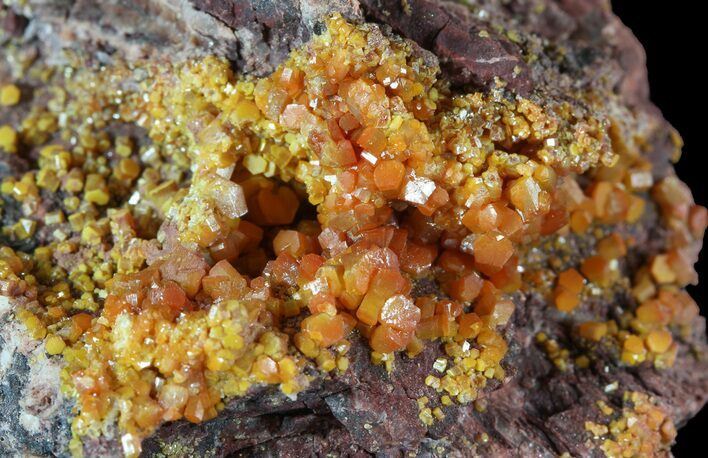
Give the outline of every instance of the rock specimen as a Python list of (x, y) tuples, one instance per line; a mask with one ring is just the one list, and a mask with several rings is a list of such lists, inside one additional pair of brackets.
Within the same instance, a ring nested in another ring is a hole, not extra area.
[(388, 1), (30, 1), (9, 2), (0, 15), (0, 212), (0, 453), (12, 456), (257, 456), (411, 454), (443, 456), (667, 456), (676, 428), (704, 406), (708, 385), (704, 320), (684, 287), (698, 280), (694, 268), (708, 218), (670, 166), (680, 155), (680, 139), (649, 101), (642, 48), (601, 0), (519, 0), (460, 3), (428, 0)]

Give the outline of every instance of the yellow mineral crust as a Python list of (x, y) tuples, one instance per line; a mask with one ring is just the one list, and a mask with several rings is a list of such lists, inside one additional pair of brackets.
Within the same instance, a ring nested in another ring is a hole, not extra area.
[[(444, 408), (475, 401), (490, 379), (504, 382), (507, 344), (500, 331), (513, 317), (515, 306), (510, 294), (544, 277), (553, 280), (546, 292), (559, 313), (572, 314), (583, 307), (583, 291), (596, 287), (608, 289), (619, 281), (617, 261), (627, 254), (627, 242), (617, 237), (598, 238), (597, 254), (565, 271), (527, 272), (525, 250), (541, 238), (589, 231), (591, 227), (630, 224), (642, 217), (647, 190), (659, 204), (666, 223), (676, 234), (668, 251), (655, 256), (630, 284), (638, 305), (621, 323), (583, 322), (576, 331), (590, 352), (575, 359), (579, 368), (589, 366), (593, 345), (612, 341), (620, 363), (637, 364), (650, 359), (658, 368), (671, 365), (678, 349), (674, 337), (685, 331), (697, 309), (681, 288), (694, 280), (693, 261), (707, 221), (705, 208), (695, 205), (686, 187), (673, 176), (653, 184), (650, 164), (633, 144), (618, 137), (627, 127), (607, 115), (591, 94), (581, 94), (582, 103), (516, 97), (502, 90), (455, 95), (434, 68), (415, 57), (408, 42), (384, 35), (376, 26), (351, 24), (336, 15), (327, 21), (327, 30), (290, 56), (272, 75), (259, 79), (234, 74), (226, 61), (213, 57), (177, 64), (143, 62), (96, 68), (69, 54), (71, 64), (55, 72), (38, 69), (49, 103), (31, 107), (19, 125), (0, 127), (0, 147), (5, 153), (24, 154), (18, 144), (38, 150), (37, 170), (3, 180), (0, 191), (22, 214), (2, 235), (18, 242), (42, 235), (42, 244), (29, 253), (0, 246), (0, 293), (17, 299), (16, 315), (50, 355), (64, 357), (63, 388), (77, 400), (72, 452), (80, 455), (82, 437), (99, 435), (116, 418), (125, 455), (138, 455), (141, 441), (164, 422), (183, 418), (198, 423), (215, 417), (230, 397), (243, 396), (259, 385), (276, 385), (289, 397), (305, 389), (315, 368), (324, 376), (349, 370), (348, 352), (355, 332), (370, 344), (372, 362), (392, 371), (397, 353), (415, 357), (433, 340), (443, 349), (424, 382), (437, 397), (418, 400), (424, 424), (445, 418)], [(540, 340), (560, 370), (568, 369), (571, 355), (546, 335)], [(412, 295), (414, 284), (424, 278), (435, 281), (436, 294)], [(2, 87), (2, 104), (24, 103), (12, 86)], [(582, 189), (575, 178), (585, 173), (591, 183)], [(47, 194), (63, 196), (51, 205), (44, 199)]]

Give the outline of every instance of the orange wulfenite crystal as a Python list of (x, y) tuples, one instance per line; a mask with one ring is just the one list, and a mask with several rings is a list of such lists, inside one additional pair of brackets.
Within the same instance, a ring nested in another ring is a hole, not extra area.
[(579, 325), (578, 332), (581, 337), (594, 341), (598, 341), (602, 339), (607, 333), (607, 324), (600, 322), (586, 322)]
[(580, 300), (579, 295), (582, 290), (584, 283), (584, 279), (576, 270), (571, 268), (559, 274), (557, 286), (554, 292), (556, 306), (560, 311), (567, 312), (574, 310)]
[(380, 314), (385, 302), (401, 289), (402, 278), (399, 273), (393, 270), (385, 270), (378, 273), (374, 279), (370, 288), (363, 298), (356, 314), (358, 319), (368, 325), (373, 325), (377, 323)]
[(676, 278), (676, 274), (671, 268), (669, 264), (667, 255), (656, 255), (651, 262), (651, 271), (652, 275), (656, 282), (661, 284), (672, 283)]
[(406, 348), (406, 347), (413, 337), (413, 333), (409, 331), (400, 330), (386, 324), (383, 324), (376, 327), (371, 336), (370, 343), (373, 350), (382, 353), (388, 353), (402, 350)]
[(312, 251), (312, 241), (305, 235), (297, 231), (289, 230), (281, 230), (276, 236), (273, 241), (273, 248), (276, 254), (287, 253), (296, 258), (301, 257), (311, 251)]
[(474, 244), (474, 256), (476, 265), (484, 274), (491, 274), (500, 270), (513, 254), (513, 246), (510, 240), (502, 235), (492, 233), (490, 234), (484, 234), (475, 239)]
[(656, 330), (651, 332), (646, 336), (645, 341), (646, 347), (651, 351), (658, 353), (662, 353), (668, 350), (672, 343), (672, 338), (671, 334), (667, 331), (663, 330)]
[(626, 245), (623, 239), (618, 234), (614, 233), (598, 242), (597, 249), (599, 255), (608, 260), (620, 258), (626, 255), (627, 251)]
[(377, 188), (382, 191), (395, 191), (399, 189), (403, 180), (405, 172), (405, 168), (401, 162), (393, 160), (384, 160), (377, 163), (374, 173), (374, 178)]
[(585, 277), (586, 277), (591, 281), (601, 286), (606, 287), (614, 280), (614, 274), (610, 262), (601, 256), (592, 256), (583, 261), (581, 267), (581, 271)]
[(284, 185), (276, 189), (266, 188), (261, 189), (248, 201), (249, 217), (253, 222), (259, 225), (268, 226), (286, 225), (293, 222), (299, 205), (299, 200), (293, 191)]
[(475, 271), (470, 273), (461, 275), (460, 277), (450, 283), (447, 290), (448, 294), (455, 299), (464, 302), (472, 302), (478, 295), (482, 286), (482, 279)]
[(381, 324), (385, 324), (397, 329), (404, 331), (411, 331), (415, 329), (420, 319), (421, 313), (419, 308), (415, 306), (411, 300), (405, 296), (401, 295), (395, 295), (386, 300), (381, 311), (379, 320)]
[(572, 268), (560, 273), (558, 277), (558, 285), (563, 288), (573, 293), (578, 294), (582, 291), (584, 284), (584, 278), (580, 275), (576, 269)]
[(539, 212), (546, 203), (544, 199), (547, 195), (533, 178), (529, 177), (520, 178), (513, 182), (509, 189), (510, 199), (511, 203), (525, 215), (529, 217)]
[(555, 298), (555, 304), (557, 309), (564, 312), (569, 312), (575, 309), (580, 300), (577, 293), (574, 293), (570, 291), (559, 288), (554, 292)]
[(344, 338), (350, 332), (353, 327), (350, 320), (344, 318), (344, 314), (338, 314), (333, 316), (327, 313), (319, 313), (319, 314), (308, 317), (303, 320), (302, 327), (304, 332), (308, 334), (310, 338), (324, 347), (330, 346)]

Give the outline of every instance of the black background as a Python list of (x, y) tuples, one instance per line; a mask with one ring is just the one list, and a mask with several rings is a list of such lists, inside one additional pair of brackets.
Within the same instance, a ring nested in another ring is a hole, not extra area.
[[(705, 138), (708, 134), (708, 113), (701, 113), (707, 108), (708, 75), (704, 68), (708, 65), (705, 61), (708, 54), (705, 47), (708, 29), (699, 7), (702, 2), (676, 0), (672, 2), (645, 0), (614, 0), (612, 4), (616, 14), (631, 28), (646, 49), (648, 70), (652, 100), (662, 111), (667, 120), (679, 131), (685, 142), (682, 158), (676, 167), (678, 175), (689, 185), (697, 203), (706, 206), (708, 202), (706, 192), (708, 176), (705, 172), (707, 142)], [(701, 413), (680, 430), (673, 451), (677, 457), (705, 456), (704, 452), (708, 421), (708, 409), (704, 408)], [(704, 251), (696, 268), (702, 281), (699, 285), (687, 288), (701, 307), (702, 316), (708, 315), (708, 269), (707, 262), (708, 254)]]

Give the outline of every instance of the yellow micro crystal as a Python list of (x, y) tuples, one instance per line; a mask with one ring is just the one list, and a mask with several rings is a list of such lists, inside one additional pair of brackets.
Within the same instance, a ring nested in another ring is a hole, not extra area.
[(0, 150), (9, 153), (15, 153), (17, 148), (17, 133), (10, 125), (4, 125), (0, 127)]
[(8, 84), (6, 85), (0, 86), (0, 106), (10, 106), (15, 105), (20, 102), (21, 93), (20, 89), (16, 85), (12, 84)]

